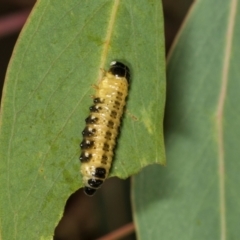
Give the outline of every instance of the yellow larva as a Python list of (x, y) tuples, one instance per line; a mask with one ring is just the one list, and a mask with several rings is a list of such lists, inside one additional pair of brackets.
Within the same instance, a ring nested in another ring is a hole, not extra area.
[(87, 195), (93, 195), (107, 177), (108, 176), (112, 161), (114, 149), (124, 108), (127, 95), (130, 76), (129, 68), (122, 63), (114, 61), (110, 65), (110, 69), (106, 72), (96, 88), (96, 92), (94, 96), (94, 104), (90, 108), (90, 114), (88, 118), (86, 118), (86, 126), (82, 133), (83, 137), (83, 140), (80, 145), (82, 152), (80, 157), (81, 165), (81, 173), (83, 178), (84, 190)]

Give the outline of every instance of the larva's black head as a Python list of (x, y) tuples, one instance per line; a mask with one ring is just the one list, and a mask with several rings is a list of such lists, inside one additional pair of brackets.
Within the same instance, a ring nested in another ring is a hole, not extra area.
[(126, 78), (129, 83), (130, 77), (130, 71), (128, 67), (122, 63), (121, 62), (113, 61), (112, 63), (111, 61), (109, 72), (111, 72), (114, 76), (121, 77), (126, 77)]

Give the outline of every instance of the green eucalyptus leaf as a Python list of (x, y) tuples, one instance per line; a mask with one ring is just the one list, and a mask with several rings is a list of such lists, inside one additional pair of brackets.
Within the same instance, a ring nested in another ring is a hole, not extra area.
[(131, 83), (127, 105), (111, 175), (126, 178), (139, 171), (145, 166), (152, 163), (165, 163), (165, 158), (163, 142), (162, 123), (165, 98), (165, 74), (162, 8), (160, 1), (112, 1), (42, 0), (37, 3), (20, 36), (12, 57), (6, 77), (1, 108), (0, 151), (0, 177), (1, 189), (0, 200), (1, 208), (0, 233), (1, 239), (51, 239), (54, 229), (61, 215), (64, 204), (70, 194), (83, 185), (79, 171), (80, 166), (79, 157), (80, 153), (79, 144), (82, 138), (81, 133), (85, 125), (85, 119), (89, 114), (89, 108), (92, 104), (91, 96), (95, 94), (92, 85), (101, 79), (102, 69), (108, 69), (111, 60), (119, 60), (128, 65), (131, 71)]
[(239, 167), (240, 146), (239, 109), (240, 96), (239, 92), (240, 38), (240, 5), (234, 1), (196, 1), (192, 8), (170, 57), (167, 73), (168, 79), (168, 89), (167, 94), (165, 136), (167, 160), (168, 164), (166, 168), (150, 167), (141, 172), (134, 180), (134, 206), (136, 213), (135, 217), (139, 239), (186, 240), (216, 240), (239, 239), (240, 233), (239, 223), (240, 219), (239, 207), (240, 201), (239, 181), (240, 181)]

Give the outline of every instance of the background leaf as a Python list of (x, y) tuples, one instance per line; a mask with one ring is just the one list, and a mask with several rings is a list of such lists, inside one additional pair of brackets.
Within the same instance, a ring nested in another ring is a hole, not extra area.
[(165, 93), (165, 76), (163, 30), (161, 5), (159, 1), (153, 1), (149, 3), (142, 1), (91, 1), (41, 0), (37, 4), (20, 36), (9, 67), (4, 88), (1, 113), (0, 152), (1, 159), (0, 172), (1, 192), (0, 196), (1, 212), (1, 233), (2, 239), (50, 239), (60, 216), (67, 197), (78, 188), (82, 186), (79, 171), (79, 144), (81, 140), (81, 133), (85, 124), (84, 120), (88, 115), (92, 100), (90, 96), (94, 94), (91, 84), (96, 84), (101, 74), (101, 68), (107, 69), (111, 60), (120, 60), (129, 65), (132, 75), (130, 91), (124, 122), (111, 175), (125, 178), (134, 173), (138, 172), (142, 167), (154, 162), (161, 163), (165, 161), (162, 130), (162, 123)]
[(240, 143), (239, 112), (239, 73), (240, 53), (239, 42), (240, 6), (237, 1), (198, 1), (193, 5), (188, 18), (172, 52), (167, 70), (168, 82), (165, 135), (167, 159), (167, 167), (150, 166), (133, 179), (134, 192), (133, 194), (135, 213), (139, 239), (185, 240), (190, 239), (198, 240), (227, 239), (238, 239), (240, 235), (239, 223), (240, 219), (239, 209), (240, 199), (239, 183), (240, 179), (239, 170)]

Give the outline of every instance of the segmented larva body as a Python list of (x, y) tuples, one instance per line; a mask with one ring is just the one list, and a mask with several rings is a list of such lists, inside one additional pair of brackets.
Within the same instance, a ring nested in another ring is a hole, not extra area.
[(83, 177), (84, 190), (87, 195), (93, 195), (107, 177), (108, 176), (112, 161), (120, 124), (126, 99), (128, 93), (128, 89), (130, 74), (128, 67), (121, 63), (113, 61), (110, 65), (110, 69), (106, 72), (96, 88), (96, 92), (94, 96), (94, 104), (90, 108), (90, 114), (88, 118), (86, 118), (86, 126), (82, 133), (83, 137), (83, 140), (80, 145), (82, 152), (80, 157), (81, 165), (81, 173)]

